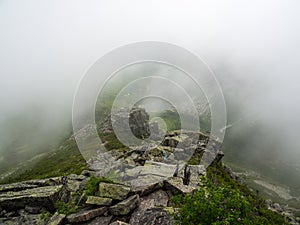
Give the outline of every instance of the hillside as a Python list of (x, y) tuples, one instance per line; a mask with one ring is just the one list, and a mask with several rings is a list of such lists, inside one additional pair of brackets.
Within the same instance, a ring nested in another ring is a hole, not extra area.
[[(16, 171), (9, 178), (5, 178), (2, 182), (13, 182), (25, 180), (21, 183), (0, 186), (0, 207), (7, 212), (12, 210), (18, 214), (2, 213), (1, 220), (6, 223), (22, 220), (29, 224), (42, 223), (59, 220), (61, 224), (67, 222), (72, 224), (85, 221), (88, 225), (107, 218), (106, 225), (118, 220), (133, 224), (150, 224), (154, 221), (158, 224), (171, 224), (175, 222), (181, 224), (222, 224), (226, 223), (235, 224), (286, 224), (284, 217), (278, 214), (280, 208), (286, 215), (286, 220), (296, 221), (286, 210), (287, 209), (272, 203), (267, 206), (264, 200), (248, 189), (240, 178), (221, 162), (222, 154), (216, 159), (206, 171), (199, 163), (203, 154), (206, 150), (207, 136), (203, 133), (198, 134), (201, 141), (199, 150), (194, 153), (188, 164), (180, 166), (168, 166), (167, 161), (179, 154), (171, 150), (176, 144), (177, 137), (187, 143), (187, 147), (193, 145), (189, 137), (194, 133), (181, 134), (175, 131), (168, 133), (160, 147), (150, 151), (132, 150), (124, 147), (116, 138), (113, 133), (104, 133), (100, 126), (99, 131), (112, 158), (117, 156), (112, 165), (116, 171), (120, 162), (124, 162), (129, 166), (126, 171), (127, 177), (125, 182), (117, 176), (104, 172), (107, 166), (102, 159), (104, 155), (91, 161), (89, 167), (85, 162), (78, 149), (73, 136), (65, 140), (58, 150), (48, 155), (43, 155)], [(36, 188), (40, 188), (43, 196), (48, 196), (45, 201), (38, 197), (38, 203), (32, 193)], [(13, 203), (17, 195), (25, 199), (28, 194), (30, 200), (23, 203), (18, 200), (18, 204)], [(114, 190), (122, 187), (120, 192), (113, 193), (102, 190), (102, 186)], [(49, 190), (55, 190), (55, 198), (49, 202)], [(141, 207), (152, 201), (157, 202), (148, 209)], [(39, 180), (27, 181), (31, 179), (38, 179), (47, 177), (51, 180)], [(120, 186), (111, 183), (120, 183), (126, 186)], [(33, 215), (31, 211), (37, 211), (37, 214)], [(104, 199), (111, 203), (103, 203)], [(15, 194), (7, 191), (14, 190)], [(168, 160), (164, 162), (166, 154)], [(9, 205), (15, 205), (10, 209)], [(25, 211), (19, 210), (25, 207)], [(131, 179), (127, 178), (130, 173)], [(201, 193), (204, 189), (206, 194)], [(122, 194), (121, 198), (116, 196)], [(210, 197), (206, 197), (208, 192)]]
[[(264, 200), (252, 193), (248, 188), (232, 178), (233, 174), (219, 161), (215, 161), (207, 171), (199, 165), (189, 165), (181, 167), (176, 172), (176, 164), (171, 171), (171, 177), (162, 179), (147, 180), (143, 178), (143, 182), (131, 182), (125, 186), (114, 184), (116, 177), (102, 178), (97, 178), (102, 169), (98, 167), (99, 163), (95, 162), (91, 165), (93, 171), (85, 171), (79, 175), (69, 175), (65, 178), (61, 177), (42, 180), (25, 181), (21, 183), (0, 186), (0, 206), (7, 211), (18, 210), (18, 214), (2, 214), (1, 220), (8, 224), (14, 221), (22, 221), (26, 224), (47, 223), (47, 221), (60, 221), (59, 224), (71, 223), (86, 222), (86, 224), (93, 224), (105, 219), (107, 220), (106, 225), (118, 220), (132, 224), (150, 224), (154, 221), (158, 224), (173, 224), (173, 218), (180, 224), (210, 224), (214, 221), (222, 224), (226, 221), (231, 221), (231, 224), (238, 224), (242, 221), (248, 224), (270, 224), (285, 224), (284, 219), (278, 214), (267, 209)], [(143, 167), (147, 165), (146, 174), (153, 174), (154, 170), (149, 170), (150, 165), (155, 166), (160, 165), (161, 171), (167, 172), (161, 167), (167, 164), (157, 162), (163, 160), (156, 150), (147, 154), (151, 159), (146, 161)], [(210, 199), (204, 205), (200, 190), (207, 190), (212, 196), (214, 204), (219, 204), (218, 208), (210, 208), (214, 205)], [(49, 202), (50, 195), (44, 201), (39, 195), (48, 196), (49, 190), (54, 191), (56, 197)], [(194, 211), (185, 211), (192, 200), (198, 202), (199, 206), (195, 206)], [(130, 158), (138, 168), (141, 161), (134, 160), (136, 156), (127, 154), (127, 162)], [(153, 200), (155, 205), (142, 208), (143, 204), (148, 204)], [(213, 210), (211, 215), (205, 214), (201, 217), (208, 209)], [(42, 194), (32, 194), (39, 188)], [(107, 199), (111, 203), (103, 203)], [(25, 207), (22, 212), (18, 209)], [(38, 215), (32, 213), (37, 210)], [(188, 195), (193, 191), (194, 195)], [(214, 194), (218, 192), (220, 196)], [(37, 177), (42, 176), (38, 173)], [(18, 204), (13, 203), (17, 200)]]

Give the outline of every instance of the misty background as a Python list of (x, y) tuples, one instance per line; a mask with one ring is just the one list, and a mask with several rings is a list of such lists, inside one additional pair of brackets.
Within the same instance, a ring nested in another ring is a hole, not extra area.
[[(246, 162), (249, 167), (259, 164), (268, 164), (270, 168), (279, 167), (281, 172), (284, 167), (287, 172), (280, 175), (284, 182), (293, 183), (294, 189), (300, 191), (300, 135), (299, 131), (300, 121), (300, 105), (299, 101), (300, 91), (300, 16), (299, 12), (300, 2), (296, 0), (283, 1), (184, 1), (81, 1), (8, 1), (0, 0), (0, 102), (1, 106), (0, 117), (0, 165), (14, 166), (10, 162), (18, 163), (37, 154), (50, 150), (59, 144), (61, 140), (70, 134), (73, 98), (80, 80), (92, 64), (100, 57), (116, 47), (137, 41), (150, 40), (169, 42), (185, 48), (195, 53), (206, 61), (215, 74), (223, 90), (226, 102), (229, 124), (224, 142), (225, 160), (242, 164)], [(279, 173), (268, 170), (270, 176)]]

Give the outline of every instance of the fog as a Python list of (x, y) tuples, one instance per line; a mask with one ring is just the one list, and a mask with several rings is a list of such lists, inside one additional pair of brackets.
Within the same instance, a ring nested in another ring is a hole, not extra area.
[[(2, 1), (0, 3), (0, 101), (1, 105), (0, 120), (0, 153), (6, 151), (14, 139), (18, 139), (18, 135), (11, 130), (16, 129), (26, 137), (26, 125), (18, 126), (20, 120), (33, 121), (37, 125), (32, 128), (35, 135), (29, 134), (20, 145), (25, 145), (40, 139), (44, 139), (52, 132), (54, 140), (63, 133), (58, 132), (70, 124), (73, 98), (79, 81), (91, 65), (100, 57), (116, 47), (137, 41), (150, 40), (167, 42), (179, 45), (201, 56), (216, 74), (224, 93), (227, 106), (229, 124), (236, 122), (232, 129), (238, 126), (237, 132), (256, 121), (260, 121), (264, 130), (280, 136), (280, 143), (274, 151), (282, 157), (298, 161), (300, 145), (298, 141), (300, 137), (298, 129), (300, 122), (300, 105), (298, 99), (300, 95), (300, 63), (300, 26), (299, 1), (267, 1), (153, 1)], [(268, 147), (260, 146), (259, 150), (271, 151)]]

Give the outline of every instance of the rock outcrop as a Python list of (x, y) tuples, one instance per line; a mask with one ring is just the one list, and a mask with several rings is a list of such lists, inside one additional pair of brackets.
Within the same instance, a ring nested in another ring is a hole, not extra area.
[[(172, 214), (177, 212), (170, 200), (174, 194), (180, 193), (185, 194), (192, 193), (202, 186), (201, 177), (206, 175), (206, 165), (198, 163), (203, 159), (207, 164), (214, 165), (221, 161), (223, 154), (220, 143), (216, 140), (209, 140), (209, 135), (200, 132), (174, 131), (166, 134), (162, 141), (159, 145), (132, 148), (120, 151), (116, 149), (106, 152), (100, 152), (89, 161), (90, 171), (83, 171), (81, 175), (72, 174), (66, 177), (61, 177), (39, 180), (35, 180), (5, 185), (0, 185), (0, 224), (38, 224), (59, 225), (68, 224), (127, 225), (174, 225)], [(131, 132), (138, 138), (142, 140), (152, 135), (150, 131), (160, 132), (156, 124), (149, 124), (149, 116), (143, 109), (134, 108), (126, 119), (121, 111), (116, 117), (109, 118), (110, 123), (103, 126), (103, 134), (112, 132), (112, 125), (123, 126), (124, 120), (129, 120)], [(85, 190), (91, 175), (110, 178), (115, 182), (109, 182), (101, 179), (96, 192), (87, 196)], [(78, 208), (77, 212), (64, 210), (57, 212), (58, 208), (57, 203), (69, 204), (74, 210)], [(79, 133), (86, 137), (88, 133), (88, 125), (84, 133)], [(116, 177), (111, 177), (112, 173)], [(44, 212), (48, 212), (47, 217)]]
[[(141, 183), (146, 183), (150, 184), (154, 182), (164, 180), (178, 173), (178, 170), (184, 171), (182, 169), (187, 162), (191, 160), (193, 164), (199, 164), (203, 159), (204, 163), (200, 167), (190, 168), (188, 169), (198, 170), (199, 174), (205, 173), (205, 165), (209, 164), (213, 165), (220, 161), (224, 155), (220, 149), (220, 145), (216, 140), (212, 140), (210, 144), (210, 150), (207, 147), (209, 136), (203, 133), (199, 133), (184, 131), (175, 131), (167, 134), (160, 145), (155, 145), (147, 144), (144, 146), (136, 147), (123, 151), (114, 150), (107, 152), (98, 152), (98, 155), (89, 161), (90, 169), (96, 172), (97, 175), (106, 177), (107, 175), (116, 174), (115, 179), (119, 182), (123, 182), (126, 184)], [(203, 155), (213, 157), (214, 159), (206, 161), (202, 157)], [(183, 183), (187, 184), (191, 180), (187, 175)], [(190, 173), (187, 169), (186, 173)]]
[[(117, 127), (126, 132), (130, 130), (137, 138), (142, 139), (148, 138), (150, 136), (150, 132), (149, 115), (145, 110), (144, 108), (134, 107), (130, 110), (126, 108), (122, 108), (115, 112), (114, 112), (106, 118), (104, 124), (102, 125), (102, 129), (103, 133), (112, 133), (113, 131), (113, 127)], [(127, 124), (129, 124), (129, 127), (127, 127)]]
[[(174, 168), (175, 172), (170, 177), (159, 180), (151, 180), (151, 182), (133, 182), (129, 185), (117, 183), (109, 183), (101, 181), (95, 194), (90, 196), (86, 196), (86, 200), (82, 201), (76, 201), (79, 207), (79, 211), (68, 215), (56, 212), (56, 201), (62, 201), (67, 202), (72, 201), (74, 193), (81, 193), (87, 182), (90, 178), (91, 174), (97, 174), (93, 171), (83, 171), (81, 175), (72, 174), (67, 177), (60, 177), (51, 179), (35, 180), (6, 185), (0, 185), (0, 224), (28, 224), (32, 225), (36, 224), (59, 225), (69, 224), (102, 225), (126, 224), (135, 225), (170, 225), (174, 224), (173, 218), (172, 214), (177, 210), (169, 199), (175, 194), (182, 193), (193, 193), (194, 190), (201, 187), (201, 177), (206, 175), (204, 166), (198, 165), (191, 165), (185, 164), (181, 167)], [(286, 211), (283, 207), (270, 201), (267, 202), (270, 209), (284, 214), (291, 224), (299, 224), (299, 218), (294, 217)], [(47, 210), (54, 215), (46, 218), (42, 216)], [(154, 165), (164, 165), (159, 162), (153, 162)], [(158, 168), (155, 174), (162, 173)], [(42, 193), (35, 190), (43, 190)]]
[(0, 194), (0, 202), (1, 208), (5, 208), (7, 210), (16, 210), (22, 208), (26, 208), (28, 212), (34, 212), (36, 211), (34, 207), (43, 207), (52, 212), (55, 208), (55, 203), (59, 198), (59, 196), (62, 191), (62, 185), (57, 186), (50, 186), (33, 188), (20, 191), (11, 192), (7, 192)]
[[(42, 214), (46, 211), (55, 212), (56, 202), (61, 201), (70, 202), (74, 193), (78, 193), (90, 178), (91, 172), (84, 171), (81, 176), (73, 174), (66, 177), (54, 178), (55, 182), (49, 182), (49, 179), (28, 181), (9, 185), (4, 185), (0, 186), (1, 193), (0, 198), (0, 224), (47, 224), (51, 225), (68, 224), (101, 224), (105, 225), (114, 224), (167, 224), (173, 224), (172, 214), (169, 212), (174, 211), (169, 198), (178, 190), (184, 193), (192, 192), (196, 186), (201, 184), (199, 175), (204, 175), (206, 171), (197, 166), (188, 165), (183, 168), (178, 169), (177, 177), (172, 177), (176, 182), (171, 181), (171, 178), (164, 182), (160, 181), (155, 181), (150, 184), (146, 182), (134, 183), (130, 186), (114, 183), (100, 182), (96, 196), (87, 196), (83, 203), (78, 202), (81, 209), (77, 212), (69, 215), (65, 215), (57, 212), (51, 217), (42, 219)], [(192, 182), (188, 184), (183, 184), (186, 174), (186, 170), (190, 170), (190, 178)], [(36, 191), (43, 190), (43, 192)]]
[(274, 212), (281, 214), (285, 217), (285, 219), (289, 224), (294, 225), (299, 225), (300, 223), (300, 218), (294, 216), (295, 211), (296, 210), (287, 206), (280, 205), (279, 203), (274, 203), (269, 199), (265, 201), (268, 209)]

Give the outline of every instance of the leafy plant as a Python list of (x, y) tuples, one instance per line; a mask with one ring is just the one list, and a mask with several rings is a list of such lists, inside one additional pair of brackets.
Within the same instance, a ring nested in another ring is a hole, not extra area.
[(56, 205), (57, 212), (61, 214), (67, 215), (78, 212), (79, 210), (79, 206), (77, 206), (74, 202), (68, 203), (66, 203), (62, 201), (57, 201), (55, 207)]
[(203, 180), (203, 186), (192, 194), (183, 196), (184, 195), (178, 195), (172, 198), (175, 206), (179, 207), (179, 211), (174, 216), (176, 223), (182, 225), (196, 225), (219, 225), (228, 224), (232, 225), (239, 224), (245, 224), (249, 225), (256, 224), (272, 224), (277, 225), (282, 224), (286, 224), (284, 218), (280, 215), (267, 209), (265, 203), (264, 199), (252, 193), (247, 187), (240, 184), (231, 178), (227, 172), (225, 167), (221, 163), (213, 167), (209, 167), (207, 171), (207, 176), (206, 180)]
[(52, 213), (51, 213), (47, 211), (43, 210), (40, 215), (40, 219), (44, 221), (48, 221), (52, 216)]
[(206, 187), (198, 190), (192, 195), (188, 195), (184, 197), (180, 196), (175, 197), (174, 200), (177, 205), (181, 203), (182, 204), (178, 215), (174, 216), (180, 224), (240, 224), (245, 222), (250, 211), (250, 204), (240, 191), (233, 189), (228, 186), (215, 186), (211, 183), (207, 182)]

